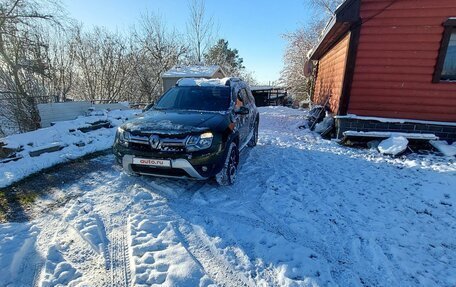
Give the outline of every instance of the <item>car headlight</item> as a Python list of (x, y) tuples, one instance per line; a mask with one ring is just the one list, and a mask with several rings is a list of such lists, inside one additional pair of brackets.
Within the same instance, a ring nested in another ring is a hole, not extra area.
[(130, 138), (130, 133), (127, 131), (126, 131), (120, 127), (117, 130), (117, 138), (120, 144), (126, 146), (128, 146), (128, 142)]
[(186, 143), (187, 151), (194, 151), (201, 150), (209, 148), (212, 144), (213, 139), (213, 135), (211, 132), (207, 132), (199, 135), (193, 135), (189, 137)]

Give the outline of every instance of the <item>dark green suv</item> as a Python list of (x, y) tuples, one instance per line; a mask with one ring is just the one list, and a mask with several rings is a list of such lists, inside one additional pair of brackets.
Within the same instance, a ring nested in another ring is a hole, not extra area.
[(235, 181), (239, 160), (239, 152), (246, 146), (255, 146), (258, 139), (259, 114), (249, 87), (245, 82), (237, 78), (209, 79), (181, 79), (173, 88), (169, 90), (147, 111), (140, 117), (127, 122), (118, 128), (113, 151), (126, 173), (167, 177), (188, 178), (203, 180), (215, 177), (218, 183), (222, 185), (229, 185)]

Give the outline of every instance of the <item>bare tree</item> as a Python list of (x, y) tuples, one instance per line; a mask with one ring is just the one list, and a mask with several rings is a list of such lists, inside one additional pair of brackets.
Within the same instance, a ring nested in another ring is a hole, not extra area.
[(251, 86), (258, 85), (258, 82), (256, 78), (254, 73), (245, 69), (242, 69), (233, 75), (233, 76), (241, 78), (242, 80), (246, 82)]
[(197, 64), (201, 64), (203, 60), (204, 55), (212, 44), (214, 31), (214, 23), (212, 18), (207, 18), (206, 13), (204, 0), (192, 0), (189, 4), (190, 17), (187, 25), (187, 29), (188, 41), (190, 45), (191, 52), (191, 56), (190, 61)]
[(140, 85), (141, 100), (151, 102), (163, 92), (162, 87), (162, 80), (161, 75), (172, 67), (180, 62), (183, 56), (187, 53), (188, 49), (179, 39), (181, 39), (180, 35), (174, 30), (168, 30), (161, 17), (154, 14), (145, 14), (141, 17), (140, 28), (134, 32), (134, 39), (137, 44), (136, 50), (132, 53), (135, 58), (134, 70), (136, 76), (139, 81)]
[(77, 76), (78, 88), (76, 92), (76, 96), (84, 99), (93, 101), (98, 100), (110, 101), (123, 100), (128, 100), (131, 94), (128, 88), (129, 75), (132, 69), (132, 65), (129, 53), (128, 45), (124, 38), (119, 34), (110, 32), (100, 28), (96, 28), (90, 32), (83, 32), (82, 27), (78, 27), (75, 38), (76, 61), (79, 72)]
[(74, 87), (74, 80), (76, 72), (75, 62), (76, 58), (76, 44), (74, 41), (74, 29), (71, 29), (52, 31), (52, 35), (48, 35), (48, 43), (47, 60), (49, 67), (49, 80), (47, 83), (47, 90), (49, 95), (55, 97), (56, 100), (65, 101), (67, 97)]
[(324, 22), (321, 21), (315, 22), (301, 28), (294, 32), (286, 34), (283, 36), (287, 41), (288, 43), (284, 57), (284, 67), (281, 73), (281, 78), (280, 80), (281, 84), (290, 88), (290, 92), (294, 95), (297, 100), (309, 100), (312, 84), (312, 77), (307, 77), (304, 73), (304, 66), (308, 58), (308, 53), (318, 42), (319, 37), (324, 26)]
[(48, 13), (44, 12), (56, 7), (54, 3), (45, 1), (21, 0), (3, 0), (0, 4), (0, 44), (1, 76), (0, 91), (3, 96), (3, 101), (10, 106), (3, 110), (9, 110), (14, 117), (10, 120), (15, 121), (18, 126), (19, 131), (26, 131), (36, 129), (40, 124), (40, 119), (37, 107), (39, 100), (45, 93), (42, 84), (49, 75), (46, 60), (46, 54), (47, 46), (40, 33), (45, 25), (58, 24), (57, 12)]
[(318, 11), (323, 11), (329, 15), (331, 16), (334, 15), (335, 12), (337, 8), (344, 0), (307, 0), (309, 1), (311, 6)]
[(290, 92), (294, 96), (296, 100), (309, 100), (313, 86), (313, 76), (306, 77), (305, 72), (305, 63), (307, 62), (309, 53), (317, 44), (327, 21), (334, 14), (338, 6), (345, 0), (307, 0), (315, 12), (315, 16), (310, 23), (293, 32), (284, 35), (283, 37), (287, 40), (288, 44), (284, 56), (284, 67), (282, 71), (280, 80), (281, 84), (290, 88)]

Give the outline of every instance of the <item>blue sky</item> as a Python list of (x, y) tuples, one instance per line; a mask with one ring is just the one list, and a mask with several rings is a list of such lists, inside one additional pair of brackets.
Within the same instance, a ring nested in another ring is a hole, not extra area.
[[(283, 64), (282, 59), (286, 43), (280, 35), (293, 31), (308, 21), (312, 14), (305, 0), (268, 0), (264, 1), (258, 0), (232, 0), (226, 1), (206, 0), (206, 14), (212, 17), (218, 28), (218, 36), (228, 40), (230, 47), (238, 49), (246, 67), (250, 71), (254, 72), (255, 77), (262, 83), (278, 80)], [(85, 27), (90, 27), (94, 25), (103, 26), (113, 30), (126, 31), (137, 22), (143, 12), (159, 13), (170, 28), (175, 28), (184, 34), (188, 15), (188, 0), (138, 0), (132, 1), (122, 0), (64, 0), (64, 5), (70, 16), (80, 22), (84, 23)]]

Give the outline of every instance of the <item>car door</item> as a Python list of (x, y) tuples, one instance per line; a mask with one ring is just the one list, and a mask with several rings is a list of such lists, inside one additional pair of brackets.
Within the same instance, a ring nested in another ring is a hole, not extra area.
[(255, 100), (249, 88), (247, 88), (246, 91), (246, 95), (249, 107), (250, 112), (249, 115), (249, 134), (253, 133), (253, 130), (255, 126), (255, 122), (257, 115), (257, 109), (255, 104)]
[(241, 147), (245, 144), (248, 139), (251, 121), (250, 119), (251, 117), (251, 108), (249, 103), (248, 96), (246, 90), (243, 88), (239, 90), (238, 97), (236, 104), (236, 108), (239, 109), (242, 107), (246, 108), (250, 111), (249, 112), (248, 114), (238, 114), (239, 128)]

